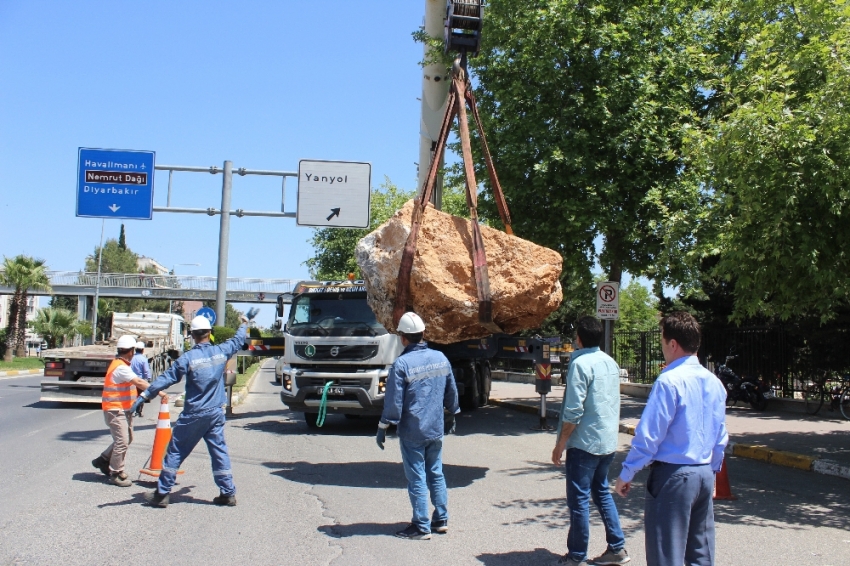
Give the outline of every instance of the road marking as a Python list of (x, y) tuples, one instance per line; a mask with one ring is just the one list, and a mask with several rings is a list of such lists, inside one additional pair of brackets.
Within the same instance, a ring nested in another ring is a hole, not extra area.
[(21, 375), (9, 376), (0, 377), (0, 380), (4, 380), (19, 379), (28, 377), (32, 377), (43, 376), (43, 373), (39, 373), (35, 374), (25, 374)]
[(101, 412), (102, 411), (94, 410), (89, 412), (88, 412), (78, 416), (72, 418), (74, 419), (71, 420), (74, 420), (86, 417), (96, 413)]

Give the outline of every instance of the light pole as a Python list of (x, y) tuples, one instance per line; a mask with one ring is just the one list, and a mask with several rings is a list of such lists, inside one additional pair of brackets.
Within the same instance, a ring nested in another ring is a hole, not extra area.
[[(173, 265), (171, 271), (170, 270), (170, 275), (175, 275), (176, 267), (179, 266), (199, 266), (202, 264), (194, 263), (178, 263)], [(173, 313), (172, 312), (172, 305), (173, 301), (169, 299), (169, 314)]]

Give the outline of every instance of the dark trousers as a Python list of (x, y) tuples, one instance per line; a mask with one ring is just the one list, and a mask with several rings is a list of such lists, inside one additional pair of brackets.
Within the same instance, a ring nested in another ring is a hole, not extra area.
[(715, 566), (715, 528), (712, 497), (715, 477), (710, 465), (692, 466), (654, 462), (647, 481), (645, 505), (645, 545), (648, 566)]

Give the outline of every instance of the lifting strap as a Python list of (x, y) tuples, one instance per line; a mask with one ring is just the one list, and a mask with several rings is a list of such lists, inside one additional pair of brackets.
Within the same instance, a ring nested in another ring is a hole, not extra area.
[(466, 183), (466, 199), (470, 212), (473, 249), (473, 264), (479, 307), (479, 323), (493, 333), (502, 331), (492, 320), (492, 304), (486, 255), (477, 212), (477, 184), (472, 156), (466, 108), (468, 103), (476, 123), (497, 207), (507, 234), (512, 234), (510, 214), (492, 160), (486, 140), (471, 85), (463, 65), (456, 61), (453, 72), (452, 84), (447, 102), (447, 107), (430, 165), (428, 175), (419, 196), (414, 202), (410, 232), (403, 251), (397, 281), (393, 313), (393, 321), (396, 325), (408, 307), (410, 277), (416, 250), (419, 231), (425, 209), (430, 201), (437, 177), (439, 165), (442, 160), (452, 123), (457, 115)]

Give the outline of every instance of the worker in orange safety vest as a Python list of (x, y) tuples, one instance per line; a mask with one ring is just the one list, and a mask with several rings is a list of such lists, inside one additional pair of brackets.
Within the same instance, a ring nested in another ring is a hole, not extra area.
[[(129, 412), (137, 396), (137, 389), (143, 391), (149, 387), (149, 383), (134, 373), (130, 367), (136, 344), (135, 336), (126, 335), (120, 337), (117, 343), (117, 357), (109, 365), (105, 378), (102, 399), (102, 407), (105, 421), (110, 431), (113, 441), (107, 449), (91, 463), (108, 477), (108, 482), (119, 487), (128, 487), (132, 484), (124, 470), (124, 462), (128, 448), (133, 439), (133, 415)], [(167, 401), (166, 395), (162, 391), (159, 395)]]

